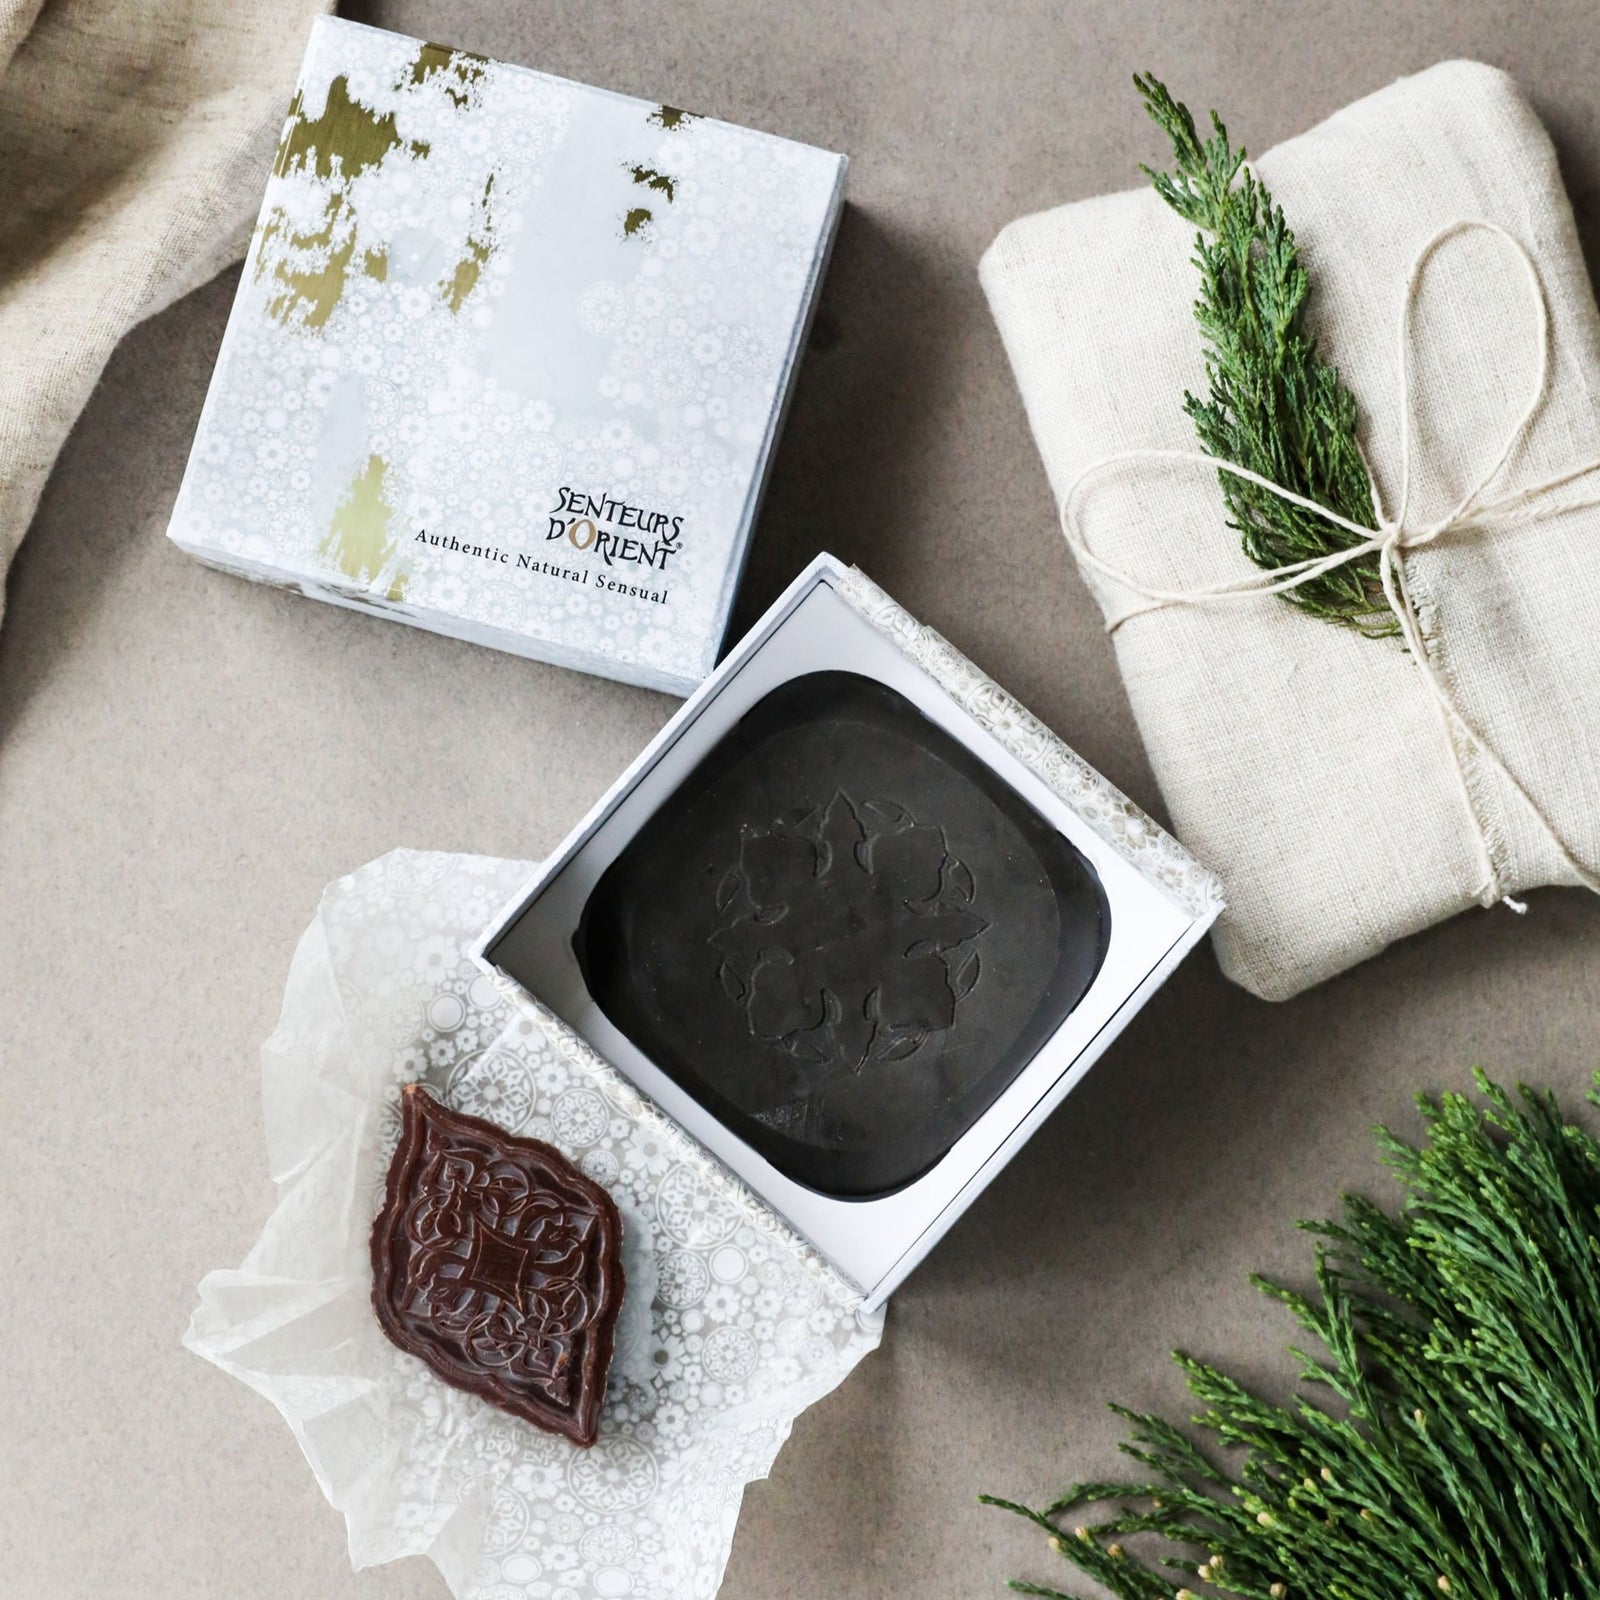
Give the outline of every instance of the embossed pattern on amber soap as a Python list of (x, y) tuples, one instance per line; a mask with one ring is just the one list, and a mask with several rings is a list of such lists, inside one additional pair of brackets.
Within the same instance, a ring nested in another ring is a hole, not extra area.
[(389, 1169), (385, 1200), (372, 1232), (373, 1302), (380, 1324), (394, 1344), (423, 1360), (445, 1381), (583, 1447), (594, 1443), (624, 1287), (620, 1217), (610, 1197), (555, 1148), (537, 1140), (516, 1138), (484, 1120), (450, 1111), (415, 1083), (402, 1090), (402, 1136)]

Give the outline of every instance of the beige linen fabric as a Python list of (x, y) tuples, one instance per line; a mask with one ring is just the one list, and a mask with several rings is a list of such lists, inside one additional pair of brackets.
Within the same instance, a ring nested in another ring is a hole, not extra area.
[[(1274, 597), (1220, 606), (1179, 605), (1126, 620), (1114, 634), (1119, 665), (1177, 834), (1222, 879), (1230, 907), (1215, 931), (1223, 971), (1261, 997), (1283, 999), (1486, 897), (1484, 863), (1437, 711), (1405, 650), (1307, 616)], [(1544, 402), (1490, 492), (1519, 488), (1600, 456), (1600, 322), (1551, 143), (1509, 77), (1477, 63), (1450, 62), (1376, 92), (1254, 163), (1298, 234), (1314, 281), (1311, 319), (1362, 408), (1364, 445), (1390, 515), (1397, 509), (1402, 417), (1396, 374), (1399, 313), (1412, 260), (1438, 229), (1462, 217), (1498, 222), (1534, 255), (1550, 309), (1550, 373)], [(1144, 189), (1072, 205), (1011, 223), (987, 252), (980, 271), (1058, 500), (1085, 466), (1113, 450), (1196, 447), (1181, 395), (1205, 390), (1190, 228)], [(1600, 863), (1600, 510), (1560, 510), (1561, 495), (1542, 503), (1540, 516), (1454, 531), (1404, 557), (1407, 577), (1437, 663), (1461, 711), (1495, 748), (1580, 862)], [(1412, 524), (1444, 516), (1496, 457), (1538, 374), (1536, 315), (1514, 250), (1478, 229), (1443, 243), (1423, 278), (1413, 320)], [(1081, 525), (1093, 552), (1144, 583), (1182, 590), (1257, 571), (1241, 553), (1210, 469), (1142, 463), (1099, 476), (1080, 501)], [(1515, 792), (1458, 739), (1472, 805), (1504, 891), (1575, 880), (1557, 849)], [(1109, 616), (1133, 597), (1098, 579), (1091, 584)]]
[(133, 325), (200, 284), (245, 251), (313, 15), (330, 7), (319, 0), (0, 0), (0, 508), (0, 583), (27, 526), (55, 456), (120, 337)]

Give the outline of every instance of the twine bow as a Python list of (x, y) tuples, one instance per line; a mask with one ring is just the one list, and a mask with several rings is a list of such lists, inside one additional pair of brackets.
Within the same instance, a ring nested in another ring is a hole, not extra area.
[[(1389, 517), (1369, 466), (1375, 531), (1248, 469), (1193, 450), (1137, 449), (1108, 454), (1085, 467), (1065, 492), (1061, 509), (1062, 530), (1079, 563), (1138, 599), (1107, 619), (1109, 633), (1131, 617), (1175, 605), (1221, 604), (1288, 593), (1326, 573), (1375, 554), (1383, 593), (1439, 716), (1459, 792), (1473, 830), (1484, 872), (1479, 898), (1487, 906), (1502, 901), (1520, 914), (1527, 908), (1503, 889), (1485, 826), (1472, 801), (1458, 733), (1523, 801), (1579, 883), (1600, 894), (1600, 876), (1577, 858), (1528, 791), (1456, 703), (1441, 672), (1430, 659), (1419, 615), (1408, 591), (1402, 555), (1478, 520), (1533, 507), (1559, 489), (1600, 469), (1600, 457), (1527, 487), (1485, 499), (1485, 491), (1507, 462), (1542, 403), (1549, 382), (1549, 311), (1535, 264), (1524, 246), (1504, 228), (1486, 220), (1460, 219), (1439, 230), (1417, 253), (1408, 275), (1399, 316), (1397, 378), (1400, 424), (1400, 482), (1398, 510)], [(1521, 263), (1537, 319), (1538, 362), (1534, 387), (1493, 461), (1447, 515), (1435, 521), (1417, 524), (1410, 519), (1413, 404), (1410, 351), (1412, 315), (1421, 279), (1434, 253), (1450, 237), (1473, 230), (1484, 230), (1509, 243)], [(1234, 579), (1187, 589), (1163, 589), (1149, 585), (1103, 560), (1090, 549), (1079, 522), (1077, 503), (1088, 480), (1111, 468), (1150, 462), (1193, 463), (1237, 477), (1349, 533), (1357, 542), (1332, 553)], [(1600, 505), (1600, 492), (1561, 503), (1562, 512)]]

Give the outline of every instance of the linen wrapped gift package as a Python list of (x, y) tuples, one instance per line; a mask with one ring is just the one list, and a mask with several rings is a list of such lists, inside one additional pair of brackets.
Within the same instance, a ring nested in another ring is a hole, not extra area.
[(1222, 876), (1229, 907), (1214, 931), (1224, 973), (1265, 999), (1284, 999), (1473, 904), (1491, 905), (1542, 884), (1600, 884), (1600, 507), (1600, 321), (1551, 142), (1510, 78), (1479, 63), (1451, 62), (1391, 85), (1251, 163), (1295, 230), (1314, 288), (1307, 314), (1323, 351), (1357, 399), (1379, 523), (1373, 554), (1387, 573), (1400, 636), (1371, 639), (1284, 602), (1229, 528), (1215, 466), (1201, 463), (1182, 395), (1207, 392), (1191, 229), (1150, 188), (1071, 204), (1009, 225), (980, 268), (1070, 540), (1111, 629), (1120, 670), (1177, 834)]

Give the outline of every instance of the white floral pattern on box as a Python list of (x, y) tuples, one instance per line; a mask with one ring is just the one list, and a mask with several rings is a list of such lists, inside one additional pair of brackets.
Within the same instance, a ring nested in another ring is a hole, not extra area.
[[(278, 1205), (239, 1270), (209, 1273), (184, 1343), (271, 1400), (291, 1425), (329, 1501), (344, 1512), (357, 1566), (426, 1553), (461, 1600), (707, 1600), (718, 1588), (745, 1483), (766, 1475), (797, 1414), (836, 1386), (881, 1337), (882, 1316), (860, 1316), (858, 1295), (714, 1160), (560, 1026), (547, 1033), (534, 1009), (479, 972), (465, 951), (529, 872), (525, 863), (397, 850), (331, 886), (295, 955), (279, 1025), (263, 1051), (265, 1117)], [(399, 1129), (398, 1088), (420, 1079), (449, 1105), (558, 1146), (611, 1191), (623, 1216), (626, 1295), (598, 1444), (586, 1452), (447, 1386), (385, 1339), (371, 1311), (370, 1231)]]
[[(178, 544), (214, 564), (506, 649), (687, 693), (711, 667), (721, 640), (782, 398), (836, 213), (842, 158), (799, 144), (337, 19), (317, 19), (170, 528)], [(629, 509), (593, 519), (621, 540), (677, 518), (674, 553), (607, 560), (551, 530), (567, 487)]]

